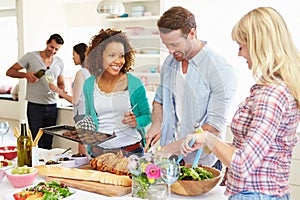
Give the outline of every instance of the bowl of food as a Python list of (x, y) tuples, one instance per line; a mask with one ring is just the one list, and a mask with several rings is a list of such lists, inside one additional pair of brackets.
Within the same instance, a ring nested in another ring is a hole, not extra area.
[(185, 166), (181, 166), (181, 170), (179, 179), (174, 183), (171, 187), (172, 192), (180, 195), (187, 196), (197, 196), (208, 192), (214, 188), (220, 181), (221, 177), (221, 172), (218, 170), (214, 168), (206, 166), (198, 166), (198, 167), (194, 169), (192, 168), (192, 164), (185, 164)]
[(75, 160), (68, 157), (61, 157), (63, 158), (59, 158), (58, 161), (59, 162), (61, 163), (63, 167), (65, 167), (72, 168), (76, 166), (75, 164)]
[(17, 147), (15, 146), (2, 146), (4, 147), (0, 147), (0, 156), (4, 156), (4, 159), (11, 160), (12, 160), (17, 157)]
[(45, 162), (45, 165), (48, 166), (52, 167), (53, 166), (62, 166), (62, 163), (57, 161), (51, 160), (49, 160)]
[(70, 150), (65, 153), (63, 153), (67, 150), (66, 149), (60, 148), (55, 148), (50, 150), (46, 149), (39, 149), (38, 154), (39, 152), (39, 159), (44, 160), (46, 162), (50, 160), (57, 160), (62, 157), (69, 156), (70, 152), (71, 152)]
[(71, 157), (71, 159), (74, 159), (75, 161), (76, 166), (78, 166), (86, 164), (89, 162), (89, 157), (87, 155), (79, 153), (75, 153), (77, 154), (73, 154)]
[(24, 166), (22, 167), (16, 167), (6, 170), (5, 175), (6, 173), (7, 178), (12, 185), (16, 188), (21, 188), (26, 187), (32, 184), (37, 175), (38, 171), (37, 169), (33, 167)]

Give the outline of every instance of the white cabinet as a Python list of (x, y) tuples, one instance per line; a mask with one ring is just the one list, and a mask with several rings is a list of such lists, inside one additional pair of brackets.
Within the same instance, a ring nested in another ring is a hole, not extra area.
[[(163, 1), (159, 0), (122, 0), (125, 7), (125, 12), (129, 17), (106, 18), (105, 21), (106, 26), (111, 28), (125, 31), (130, 39), (131, 43), (134, 48), (136, 52), (136, 60), (133, 73), (142, 79), (148, 91), (155, 91), (156, 87), (159, 82), (159, 75), (160, 67), (164, 58), (162, 53), (161, 55), (161, 50), (162, 44), (160, 40), (159, 34), (156, 23), (162, 13), (161, 14), (163, 3)], [(144, 9), (143, 14), (145, 16), (137, 16), (133, 12), (137, 9)]]

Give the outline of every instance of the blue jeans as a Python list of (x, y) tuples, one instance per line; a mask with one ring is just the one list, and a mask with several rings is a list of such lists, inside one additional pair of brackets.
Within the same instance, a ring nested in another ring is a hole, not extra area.
[(222, 164), (220, 160), (217, 160), (217, 161), (212, 167), (217, 169), (221, 171), (222, 171)]
[(289, 200), (291, 199), (290, 194), (287, 194), (282, 197), (272, 196), (267, 195), (255, 192), (248, 191), (244, 191), (242, 192), (241, 192), (229, 197), (228, 200)]
[[(35, 138), (40, 128), (42, 128), (56, 125), (57, 115), (57, 108), (56, 104), (45, 105), (28, 102), (27, 111), (27, 115), (29, 127), (32, 133), (33, 138)], [(40, 140), (39, 139), (38, 147), (47, 149), (51, 149), (52, 145), (53, 135), (43, 134)]]

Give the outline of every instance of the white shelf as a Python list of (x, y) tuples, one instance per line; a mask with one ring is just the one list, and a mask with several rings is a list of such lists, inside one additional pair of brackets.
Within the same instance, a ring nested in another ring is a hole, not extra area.
[(106, 21), (109, 22), (124, 22), (139, 21), (145, 21), (158, 20), (160, 16), (142, 16), (140, 17), (127, 17), (111, 18), (107, 18)]
[(160, 77), (159, 73), (144, 72), (136, 72), (135, 71), (131, 72), (131, 73), (137, 76), (141, 76), (152, 77), (159, 78)]
[(160, 58), (160, 54), (135, 54), (137, 58)]
[(123, 3), (129, 3), (142, 2), (154, 2), (159, 0), (122, 0)]
[(131, 39), (137, 40), (152, 39), (160, 39), (159, 35), (129, 35), (127, 36)]

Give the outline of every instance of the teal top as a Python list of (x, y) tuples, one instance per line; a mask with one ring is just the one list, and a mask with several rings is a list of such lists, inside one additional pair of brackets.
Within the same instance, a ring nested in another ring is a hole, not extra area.
[[(145, 127), (151, 123), (151, 113), (148, 101), (146, 94), (146, 90), (143, 83), (139, 78), (135, 76), (130, 73), (126, 73), (127, 77), (128, 84), (128, 88), (130, 99), (131, 106), (138, 105), (134, 108), (133, 112), (136, 117), (137, 125), (137, 129), (141, 135), (143, 139), (143, 145), (145, 145)], [(83, 88), (85, 98), (86, 116), (90, 115), (92, 118), (96, 126), (96, 130), (98, 130), (98, 117), (96, 112), (94, 108), (94, 87), (96, 76), (92, 74), (85, 82)]]

